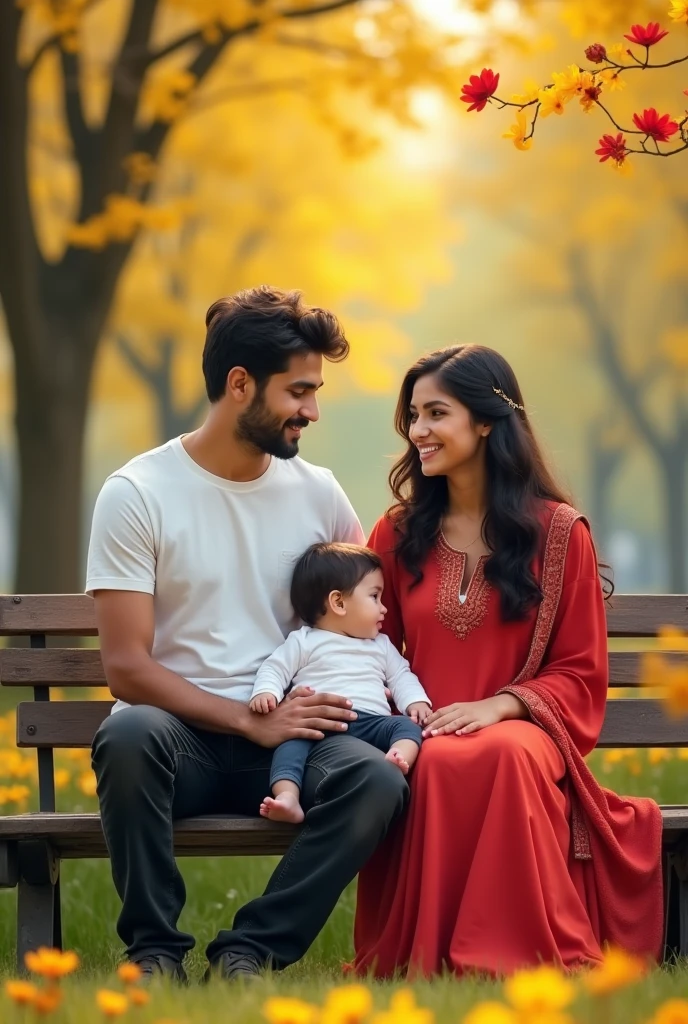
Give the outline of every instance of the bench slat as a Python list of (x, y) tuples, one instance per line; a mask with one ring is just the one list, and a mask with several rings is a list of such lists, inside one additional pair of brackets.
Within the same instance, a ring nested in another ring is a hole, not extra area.
[(26, 686), (41, 685), (67, 687), (94, 687), (106, 685), (100, 651), (92, 648), (31, 649), (9, 648), (0, 652), (0, 684), (4, 686)]
[(113, 701), (61, 701), (59, 702), (20, 702), (17, 707), (17, 746), (37, 748), (49, 747), (62, 748), (90, 747), (96, 732), (103, 720), (108, 716), (113, 705)]
[(663, 626), (674, 626), (688, 631), (688, 595), (625, 595), (614, 595), (610, 601), (606, 602), (608, 635), (615, 637), (647, 637), (656, 636), (659, 629)]
[[(271, 855), (284, 854), (299, 831), (297, 827), (249, 817), (208, 816), (181, 820), (174, 823), (175, 852), (178, 856)], [(99, 814), (61, 814), (36, 813), (0, 817), (0, 843), (23, 839), (40, 839), (50, 842), (62, 858), (106, 858), (107, 853), (101, 827)], [(662, 806), (663, 829), (665, 845), (674, 842), (688, 831), (688, 805)]]
[[(177, 821), (174, 826), (175, 850), (179, 856), (230, 855), (255, 855), (284, 854), (298, 832), (298, 828), (256, 817), (232, 816), (205, 816)], [(40, 813), (0, 816), (0, 842), (12, 839), (47, 839), (64, 858), (105, 858), (107, 854), (99, 814)]]
[[(0, 651), (0, 685), (11, 687), (39, 685), (67, 687), (105, 687), (106, 683), (99, 650), (93, 648), (27, 649), (10, 648)], [(610, 687), (640, 687), (643, 652), (612, 652), (609, 656)], [(688, 653), (663, 655), (674, 665), (681, 663), (688, 664)]]
[[(17, 710), (17, 746), (22, 747), (89, 747), (101, 722), (109, 715), (112, 705), (111, 701), (66, 701), (62, 702), (21, 702)], [(688, 746), (688, 719), (672, 719), (666, 715), (661, 701), (652, 699), (609, 700), (598, 747), (665, 747)]]
[(44, 633), (58, 636), (65, 635), (93, 636), (97, 634), (94, 605), (92, 599), (82, 593), (74, 595), (32, 595), (0, 596), (0, 636), (18, 636), (36, 633)]
[[(96, 635), (95, 617), (93, 601), (84, 594), (69, 595), (12, 595), (0, 597), (0, 635), (27, 635), (31, 633), (46, 633), (56, 635)], [(661, 626), (669, 625), (688, 630), (688, 597), (684, 595), (629, 595), (619, 594), (606, 604), (609, 635), (617, 637), (653, 637)]]

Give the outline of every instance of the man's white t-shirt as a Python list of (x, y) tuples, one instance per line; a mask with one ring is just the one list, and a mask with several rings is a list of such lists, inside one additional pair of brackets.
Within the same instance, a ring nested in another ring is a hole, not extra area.
[(312, 465), (297, 457), (289, 460), (271, 459), (268, 469), (259, 479), (239, 483), (215, 476), (198, 465), (186, 451), (179, 437), (138, 457), (107, 478), (95, 505), (88, 558), (86, 593), (103, 589), (143, 592), (154, 596), (155, 632), (152, 656), (157, 662), (205, 690), (243, 702), (249, 701), (258, 668), (300, 623), (293, 612), (289, 594), (294, 563), (309, 545), (322, 540), (365, 544), (363, 531), (351, 504), (329, 470)]
[(285, 642), (260, 667), (251, 696), (269, 692), (280, 702), (291, 683), (307, 686), (320, 693), (336, 693), (351, 700), (355, 710), (381, 716), (392, 715), (385, 691), (385, 685), (389, 688), (397, 708), (404, 714), (412, 703), (420, 702), (431, 703), (418, 678), (412, 671), (408, 662), (396, 649), (386, 635), (380, 634), (374, 639), (361, 639), (314, 627), (304, 626), (290, 634)]

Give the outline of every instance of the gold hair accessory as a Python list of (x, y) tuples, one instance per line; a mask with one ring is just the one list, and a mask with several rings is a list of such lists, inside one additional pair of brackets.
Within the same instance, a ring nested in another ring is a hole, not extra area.
[(493, 387), (492, 390), (496, 394), (501, 398), (514, 410), (525, 411), (524, 406), (517, 404), (514, 400), (509, 397), (499, 388)]

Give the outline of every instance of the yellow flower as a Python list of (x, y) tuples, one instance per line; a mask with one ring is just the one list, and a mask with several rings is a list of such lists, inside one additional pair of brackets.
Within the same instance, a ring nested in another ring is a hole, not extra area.
[(117, 974), (121, 981), (122, 981), (126, 984), (132, 984), (138, 981), (141, 977), (141, 969), (136, 963), (130, 962), (121, 964), (118, 968)]
[(7, 994), (13, 1001), (19, 1005), (28, 1005), (34, 1003), (39, 990), (33, 983), (23, 980), (10, 980), (5, 983), (5, 990)]
[(584, 980), (585, 987), (591, 994), (600, 996), (605, 995), (631, 984), (637, 981), (647, 973), (647, 963), (639, 957), (616, 948), (609, 948), (605, 950), (602, 964), (588, 973)]
[(317, 1018), (318, 1012), (317, 1007), (300, 999), (288, 997), (274, 997), (267, 1000), (263, 1006), (263, 1014), (271, 1024), (312, 1024)]
[(535, 102), (538, 98), (540, 89), (537, 83), (532, 80), (529, 80), (524, 83), (524, 92), (521, 94), (513, 94), (511, 98), (514, 103), (525, 105)]
[(663, 1004), (659, 1006), (651, 1020), (651, 1024), (688, 1024), (688, 1000), (676, 998), (667, 1001)]
[(632, 59), (629, 55), (627, 43), (620, 42), (611, 45), (607, 47), (607, 52), (608, 56), (613, 63), (624, 65), (632, 62)]
[(658, 644), (661, 650), (679, 652), (688, 652), (688, 634), (684, 633), (682, 630), (672, 626), (663, 626), (658, 631)]
[(25, 956), (25, 962), (28, 969), (33, 973), (38, 974), (50, 979), (57, 979), (74, 972), (79, 965), (79, 959), (76, 953), (72, 951), (62, 951), (41, 946), (37, 951), (28, 951)]
[(139, 989), (133, 988), (129, 990), (128, 996), (132, 1006), (145, 1006), (150, 1000), (150, 993), (144, 989)]
[(534, 969), (518, 971), (504, 982), (504, 991), (508, 1002), (520, 1013), (538, 1013), (563, 1010), (574, 1000), (576, 993), (575, 985), (569, 980), (555, 967), (543, 965)]
[(79, 776), (78, 785), (81, 792), (88, 796), (96, 796), (96, 791), (97, 781), (93, 771), (88, 771)]
[(405, 988), (395, 993), (391, 998), (388, 1010), (375, 1014), (372, 1019), (372, 1024), (433, 1024), (434, 1014), (430, 1009), (416, 1007), (414, 992)]
[(621, 91), (626, 88), (627, 83), (618, 70), (611, 68), (601, 71), (597, 76), (598, 80), (602, 83), (606, 90), (613, 92), (616, 91)]
[(682, 717), (688, 715), (688, 669), (676, 669), (671, 674), (668, 683), (665, 700), (668, 712), (674, 717)]
[(688, 0), (671, 0), (672, 6), (669, 15), (671, 19), (677, 22), (686, 22), (688, 25)]
[(96, 1002), (98, 1007), (105, 1016), (112, 1017), (118, 1016), (125, 1012), (129, 1005), (129, 1001), (126, 995), (120, 992), (105, 989), (101, 989), (96, 994)]
[(362, 985), (350, 985), (334, 988), (328, 993), (322, 1011), (322, 1019), (329, 1024), (358, 1024), (370, 1014), (373, 1004), (372, 996), (368, 988)]
[(55, 984), (51, 984), (46, 987), (37, 991), (33, 1004), (34, 1009), (39, 1013), (48, 1014), (54, 1012), (60, 1005), (62, 998), (62, 990)]
[(463, 1024), (517, 1024), (519, 1018), (515, 1011), (501, 1003), (494, 1001), (485, 1001), (474, 1006), (463, 1019)]
[(584, 88), (585, 74), (591, 77), (589, 72), (584, 72), (576, 65), (570, 65), (563, 73), (552, 73), (553, 84), (565, 104), (580, 94)]
[(672, 757), (672, 750), (665, 748), (650, 748), (647, 753), (647, 756), (649, 764), (654, 765), (660, 764), (661, 762), (670, 760)]
[(69, 784), (71, 780), (71, 774), (68, 769), (62, 768), (57, 768), (54, 773), (54, 780), (56, 789), (59, 790), (66, 788)]
[(532, 138), (525, 139), (528, 128), (525, 112), (518, 111), (516, 115), (516, 122), (507, 132), (503, 133), (503, 138), (512, 140), (516, 148), (523, 151), (530, 149), (532, 142)]
[(558, 91), (555, 88), (551, 87), (544, 90), (541, 90), (539, 94), (540, 106), (539, 116), (544, 118), (553, 113), (561, 116), (564, 112), (564, 101)]

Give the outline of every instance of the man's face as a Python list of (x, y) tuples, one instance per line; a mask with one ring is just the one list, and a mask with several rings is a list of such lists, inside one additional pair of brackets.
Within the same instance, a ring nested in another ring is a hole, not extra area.
[(239, 418), (237, 424), (237, 437), (262, 452), (283, 459), (289, 459), (298, 454), (298, 445), (302, 430), (320, 417), (315, 393), (322, 385), (322, 355), (310, 352), (303, 355), (296, 355), (292, 357), (285, 372), (271, 376), (262, 391), (258, 392), (250, 406)]

